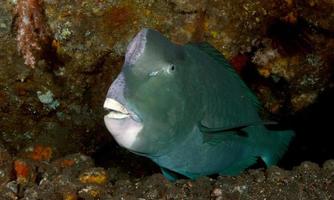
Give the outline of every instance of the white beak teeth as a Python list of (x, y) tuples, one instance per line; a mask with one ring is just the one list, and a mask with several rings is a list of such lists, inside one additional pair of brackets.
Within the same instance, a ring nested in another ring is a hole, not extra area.
[(125, 107), (117, 101), (113, 99), (109, 98), (107, 98), (104, 103), (103, 107), (106, 109), (111, 110), (109, 114), (106, 116), (109, 118), (117, 119), (121, 119), (129, 117), (129, 113)]
[(108, 118), (115, 119), (123, 119), (129, 117), (129, 115), (127, 114), (120, 113), (112, 111), (110, 112), (106, 115)]

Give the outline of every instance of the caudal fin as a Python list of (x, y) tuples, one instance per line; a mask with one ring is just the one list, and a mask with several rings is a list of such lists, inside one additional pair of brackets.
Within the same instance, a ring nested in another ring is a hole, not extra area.
[(267, 166), (275, 165), (283, 155), (286, 151), (291, 140), (294, 136), (295, 135), (293, 131), (289, 130), (283, 131), (269, 131), (268, 129), (268, 134), (269, 140), (268, 145), (264, 150), (263, 154), (261, 156), (262, 160), (264, 161)]

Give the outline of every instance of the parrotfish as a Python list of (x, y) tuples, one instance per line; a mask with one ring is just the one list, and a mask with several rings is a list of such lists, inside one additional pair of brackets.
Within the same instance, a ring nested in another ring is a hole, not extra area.
[(163, 174), (168, 180), (175, 180), (181, 177), (193, 179), (203, 176), (219, 174), (220, 175), (236, 175), (256, 163), (260, 159), (268, 166), (276, 164), (287, 149), (290, 142), (294, 135), (293, 130), (268, 130), (264, 121), (259, 115), (261, 105), (257, 98), (246, 85), (220, 52), (208, 43), (190, 43), (183, 45), (176, 44), (170, 41), (159, 32), (151, 29), (142, 29), (134, 38), (127, 47), (124, 64), (120, 73), (109, 88), (103, 107), (108, 110), (108, 114), (104, 116), (104, 121), (107, 128), (119, 145), (138, 155), (148, 157), (160, 167)]

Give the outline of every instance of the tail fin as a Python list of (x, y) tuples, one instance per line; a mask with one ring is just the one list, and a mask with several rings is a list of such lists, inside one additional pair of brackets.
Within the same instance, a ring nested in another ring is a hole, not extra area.
[(287, 149), (289, 144), (291, 140), (294, 136), (295, 135), (293, 131), (289, 130), (283, 131), (272, 131), (268, 130), (268, 136), (269, 141), (268, 145), (264, 150), (264, 151), (261, 156), (262, 160), (264, 161), (267, 166), (275, 165), (283, 155)]

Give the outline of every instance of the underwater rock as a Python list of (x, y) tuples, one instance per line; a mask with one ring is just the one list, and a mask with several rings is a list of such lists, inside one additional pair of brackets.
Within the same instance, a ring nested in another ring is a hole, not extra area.
[(334, 32), (334, 22), (333, 24), (334, 16), (333, 12), (334, 8), (334, 2), (332, 1), (325, 0), (319, 1), (313, 0), (309, 1), (304, 0), (300, 1), (296, 1), (296, 6), (299, 13), (306, 21), (314, 26), (322, 29), (329, 32)]
[(37, 95), (39, 100), (40, 100), (40, 102), (47, 106), (49, 108), (55, 110), (60, 104), (55, 98), (54, 100), (54, 95), (49, 89), (47, 92), (43, 93), (41, 91), (37, 91)]
[(325, 163), (323, 165), (323, 167), (325, 170), (334, 171), (334, 160), (329, 160), (325, 161)]
[(207, 5), (208, 0), (175, 0), (171, 0), (169, 1), (175, 5), (175, 10), (181, 12), (188, 13), (200, 11), (204, 11)]
[(108, 178), (107, 173), (103, 168), (91, 168), (86, 171), (82, 172), (79, 176), (79, 179), (81, 183), (88, 184), (105, 184), (108, 182)]
[(6, 184), (9, 181), (11, 177), (12, 165), (12, 159), (10, 155), (6, 149), (5, 149), (1, 143), (0, 144), (0, 185)]
[(22, 55), (25, 61), (24, 63), (30, 67), (34, 68), (43, 53), (47, 51), (47, 46), (50, 42), (50, 36), (51, 34), (46, 21), (42, 5), (43, 1), (39, 0), (18, 0), (14, 2), (16, 3), (14, 11), (15, 11), (15, 26), (17, 32), (16, 37), (18, 50)]
[[(48, 161), (28, 159), (16, 158), (7, 155), (9, 166), (9, 170), (15, 171), (16, 176), (8, 176), (0, 185), (0, 198), (7, 199), (18, 199), (22, 200), (35, 199), (48, 199), (53, 200), (64, 199), (68, 200), (79, 199), (87, 200), (94, 199), (188, 199), (233, 199), (237, 198), (248, 199), (278, 199), (283, 196), (287, 198), (292, 199), (299, 197), (303, 199), (326, 199), (334, 195), (333, 182), (334, 184), (333, 173), (331, 166), (332, 160), (326, 161), (321, 169), (317, 164), (310, 162), (304, 162), (299, 166), (289, 171), (276, 167), (272, 167), (266, 170), (262, 169), (254, 169), (248, 170), (237, 176), (221, 176), (214, 178), (202, 177), (195, 181), (182, 179), (170, 183), (162, 174), (155, 174), (143, 177), (137, 178), (121, 175), (121, 173), (128, 173), (112, 168), (106, 169), (96, 166), (91, 158), (82, 154), (77, 153), (65, 156), (53, 161)], [(109, 173), (116, 170), (120, 177), (114, 182), (108, 181)]]

